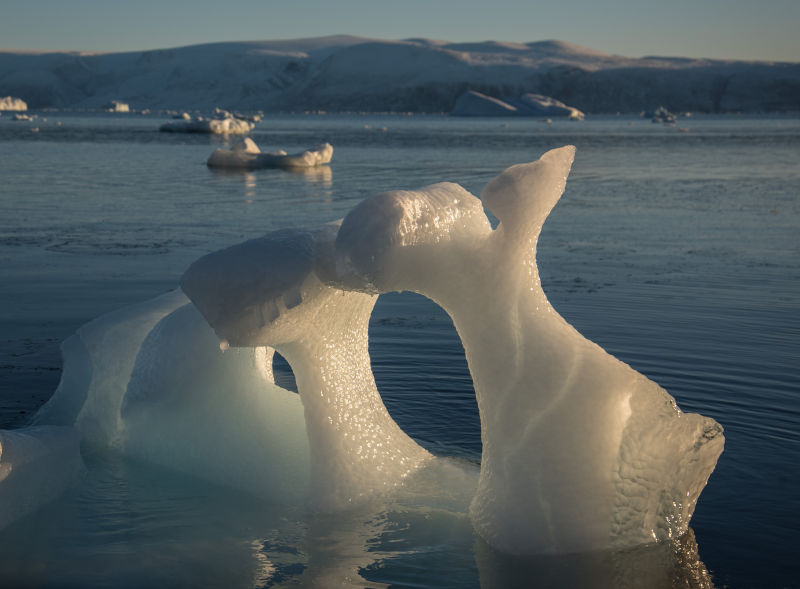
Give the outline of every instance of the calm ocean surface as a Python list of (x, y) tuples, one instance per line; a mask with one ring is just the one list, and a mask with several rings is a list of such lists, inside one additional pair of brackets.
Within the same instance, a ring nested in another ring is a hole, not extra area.
[[(586, 122), (470, 119), (429, 116), (286, 116), (265, 118), (251, 135), (263, 150), (297, 151), (327, 140), (335, 149), (331, 167), (306, 174), (272, 170), (225, 174), (207, 169), (205, 159), (225, 138), (157, 132), (166, 117), (53, 112), (27, 123), (0, 116), (0, 428), (22, 427), (57, 386), (61, 367), (59, 343), (84, 323), (104, 313), (173, 289), (185, 267), (203, 254), (283, 227), (316, 224), (340, 218), (365, 197), (390, 189), (412, 189), (440, 181), (455, 181), (477, 195), (491, 178), (510, 165), (535, 160), (547, 149), (574, 143), (578, 151), (565, 194), (546, 223), (538, 250), (543, 284), (554, 307), (583, 334), (667, 389), (683, 409), (713, 417), (725, 428), (726, 447), (691, 519), (700, 557), (717, 587), (799, 587), (800, 463), (800, 117), (695, 116), (670, 127), (631, 117), (592, 117)], [(343, 559), (332, 547), (345, 545), (355, 586), (438, 587), (500, 587), (497, 570), (516, 567), (489, 562), (465, 517), (446, 517), (430, 509), (306, 521), (298, 514), (278, 512), (254, 499), (112, 455), (91, 455), (85, 480), (61, 499), (0, 533), (0, 580), (40, 587), (271, 586), (293, 583), (316, 568), (335, 571)], [(381, 296), (372, 319), (370, 347), (377, 384), (392, 415), (405, 431), (435, 453), (474, 462), (480, 459), (479, 420), (464, 355), (449, 318), (435, 305), (416, 295), (392, 294)], [(646, 580), (652, 555), (645, 551), (597, 565), (555, 558), (528, 562), (507, 586), (620, 586), (593, 572), (623, 568)], [(289, 368), (279, 364), (279, 382), (292, 387)], [(343, 537), (369, 538), (354, 549)], [(648, 587), (627, 577), (625, 585)]]

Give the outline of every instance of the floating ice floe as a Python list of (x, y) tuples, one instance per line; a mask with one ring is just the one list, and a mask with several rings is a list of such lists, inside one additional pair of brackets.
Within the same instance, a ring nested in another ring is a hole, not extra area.
[(314, 228), (283, 230), (208, 255), (195, 262), (181, 278), (181, 287), (212, 326), (225, 345), (236, 347), (269, 345), (286, 358), (294, 372), (304, 411), (311, 460), (312, 496), (314, 507), (330, 511), (345, 508), (358, 500), (391, 490), (430, 458), (430, 454), (407, 436), (388, 414), (373, 379), (368, 348), (368, 322), (378, 295), (345, 291), (337, 286), (329, 286), (325, 281), (336, 282), (334, 248), (339, 223)]
[(165, 132), (199, 133), (216, 134), (247, 134), (255, 127), (254, 123), (249, 121), (237, 118), (226, 111), (218, 110), (213, 118), (207, 118), (200, 116), (194, 118), (186, 113), (182, 114), (179, 119), (162, 124), (158, 130)]
[(0, 98), (0, 111), (26, 111), (28, 108), (27, 103), (21, 99), (10, 96)]
[(213, 152), (207, 161), (207, 165), (211, 167), (245, 169), (270, 168), (288, 168), (295, 169), (316, 167), (330, 163), (334, 149), (329, 143), (324, 143), (295, 154), (288, 154), (283, 150), (265, 153), (260, 151), (259, 147), (251, 138), (247, 137), (236, 143), (229, 149), (218, 149)]
[[(455, 183), (440, 183), (414, 191), (385, 192), (363, 201), (341, 221), (317, 227), (281, 230), (202, 257), (185, 272), (180, 285), (193, 304), (178, 292), (99, 318), (63, 343), (65, 369), (57, 392), (35, 417), (38, 424), (73, 426), (87, 444), (101, 445), (280, 501), (310, 501), (318, 510), (337, 511), (405, 487), (414, 494), (415, 475), (448, 461), (430, 455), (399, 428), (383, 405), (372, 374), (368, 349), (368, 321), (378, 293), (408, 290), (428, 296), (449, 313), (463, 343), (478, 400), (483, 446), (480, 474), (470, 511), (475, 530), (497, 551), (515, 554), (558, 554), (624, 548), (678, 537), (686, 532), (695, 504), (723, 448), (722, 428), (712, 419), (682, 412), (668, 392), (583, 337), (552, 308), (540, 285), (535, 249), (543, 223), (563, 193), (575, 150), (566, 146), (544, 154), (539, 161), (511, 167), (487, 184), (480, 200)], [(297, 380), (299, 397), (274, 385), (270, 368), (273, 348), (287, 358)], [(494, 230), (483, 207), (500, 221)]]

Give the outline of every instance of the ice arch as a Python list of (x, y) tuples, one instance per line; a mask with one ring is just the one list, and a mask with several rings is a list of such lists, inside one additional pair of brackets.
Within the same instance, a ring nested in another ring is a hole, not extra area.
[[(712, 419), (681, 412), (669, 393), (576, 332), (550, 305), (541, 287), (536, 262), (536, 245), (542, 225), (563, 192), (575, 152), (570, 146), (548, 152), (537, 162), (510, 167), (486, 186), (481, 201), (456, 184), (442, 183), (418, 190), (383, 193), (361, 203), (345, 217), (336, 239), (337, 273), (346, 288), (370, 293), (409, 290), (423, 294), (440, 304), (451, 316), (461, 338), (475, 386), (481, 420), (483, 451), (479, 484), (470, 509), (476, 530), (493, 548), (516, 554), (577, 552), (640, 544), (682, 535), (723, 446), (722, 428)], [(483, 210), (485, 205), (501, 223), (493, 230)]]

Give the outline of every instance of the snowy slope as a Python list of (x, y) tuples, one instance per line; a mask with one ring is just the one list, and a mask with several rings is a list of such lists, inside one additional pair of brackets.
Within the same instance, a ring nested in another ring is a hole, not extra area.
[(672, 110), (715, 111), (800, 111), (800, 63), (743, 62), (663, 57), (632, 58), (607, 54), (562, 41), (453, 43), (426, 39), (392, 41), (342, 36), (275, 41), (217, 43), (142, 52), (100, 54), (68, 52), (44, 53), (0, 51), (0, 95), (20, 97), (32, 108), (98, 108), (112, 100), (128, 102), (132, 109), (207, 109), (214, 108), (284, 111), (319, 109), (333, 111), (394, 111), (449, 112), (460, 94), (472, 89), (501, 99), (533, 92), (553, 97), (587, 112), (635, 112), (663, 105)]

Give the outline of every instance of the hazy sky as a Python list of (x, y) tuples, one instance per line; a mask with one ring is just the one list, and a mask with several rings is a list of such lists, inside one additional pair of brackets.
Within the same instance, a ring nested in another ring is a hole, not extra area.
[(0, 49), (112, 51), (142, 50), (218, 41), (287, 39), (344, 33), (386, 39), (422, 37), (454, 41), (530, 41), (560, 39), (611, 53), (632, 56), (655, 55), (800, 61), (800, 0), (553, 0), (547, 3), (530, 0), (406, 0), (402, 1), (356, 0), (0, 0)]

